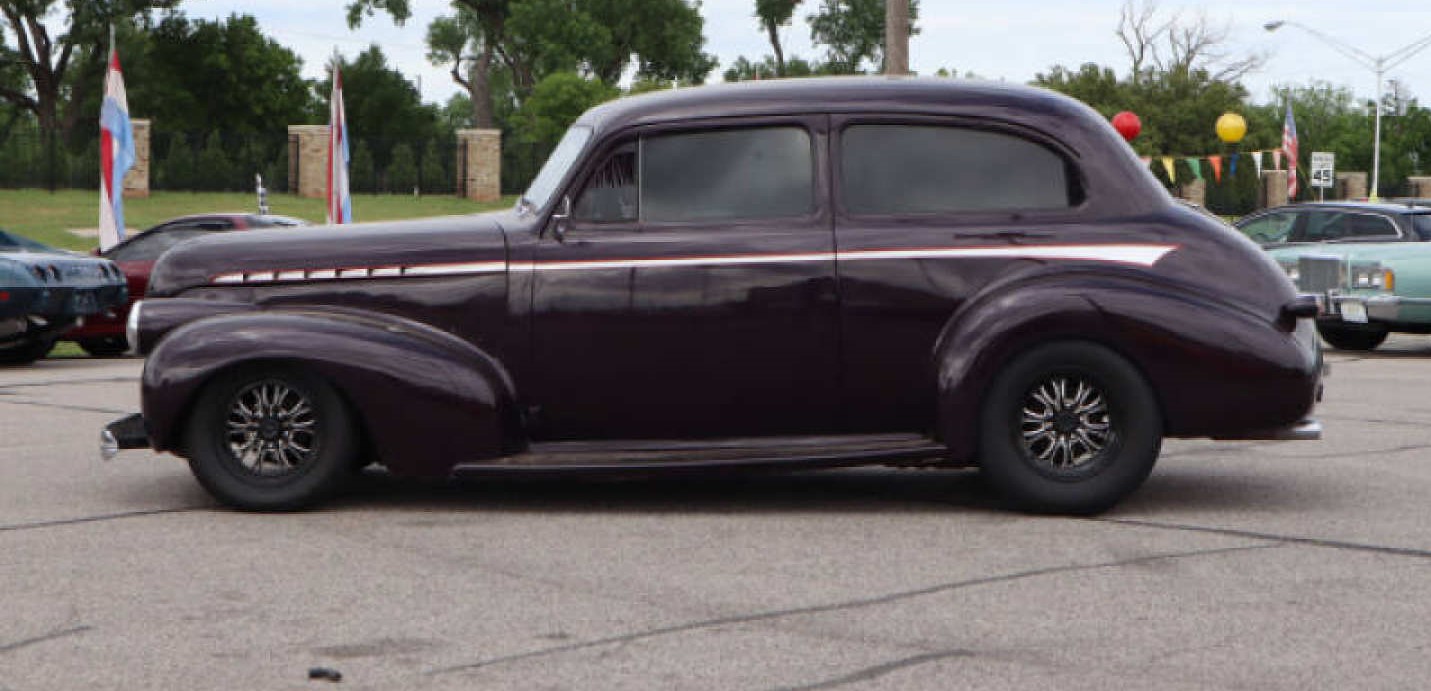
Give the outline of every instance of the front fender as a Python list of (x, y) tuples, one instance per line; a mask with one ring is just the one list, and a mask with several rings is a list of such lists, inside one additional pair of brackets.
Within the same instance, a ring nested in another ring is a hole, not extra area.
[(1308, 319), (1289, 331), (1245, 308), (1191, 287), (1144, 280), (1131, 271), (1129, 275), (1069, 274), (1009, 286), (970, 303), (954, 315), (938, 341), (935, 354), (939, 401), (939, 431), (954, 458), (967, 460), (976, 456), (981, 403), (996, 374), (1014, 357), (1037, 344), (1058, 340), (1079, 340), (1097, 343), (1120, 354), (1143, 373), (1160, 405), (1167, 437), (1228, 436), (1287, 426), (1304, 418), (1314, 403), (1320, 378), (1320, 353)]
[(396, 473), (441, 476), (455, 463), (499, 456), (511, 450), (506, 445), (519, 444), (513, 382), (499, 362), (466, 341), (422, 324), (390, 316), (312, 311), (259, 311), (217, 315), (185, 324), (166, 335), (146, 361), (142, 387), (144, 415), (154, 448), (183, 454), (183, 429), (186, 416), (206, 381), (231, 368), (264, 362), (296, 363), (326, 378), (341, 392), (355, 411), (379, 459)]

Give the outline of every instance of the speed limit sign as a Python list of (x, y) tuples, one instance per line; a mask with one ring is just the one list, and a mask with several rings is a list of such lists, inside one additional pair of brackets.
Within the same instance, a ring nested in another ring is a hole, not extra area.
[(1335, 158), (1333, 152), (1312, 152), (1310, 162), (1310, 187), (1330, 189), (1334, 187), (1335, 179)]

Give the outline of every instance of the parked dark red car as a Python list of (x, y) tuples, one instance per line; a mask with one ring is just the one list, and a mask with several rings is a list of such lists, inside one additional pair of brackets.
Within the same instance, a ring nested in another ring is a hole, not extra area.
[(401, 474), (467, 477), (760, 468), (793, 469), (863, 464), (977, 466), (1004, 495), (1030, 510), (1086, 513), (1104, 510), (1138, 487), (1152, 469), (1163, 438), (1316, 439), (1321, 427), (1306, 417), (1320, 393), (1321, 356), (1311, 321), (1317, 304), (1298, 297), (1284, 273), (1251, 242), (1225, 224), (1175, 203), (1101, 116), (1075, 100), (1029, 87), (954, 81), (869, 78), (803, 80), (712, 86), (623, 99), (590, 110), (571, 128), (516, 208), (506, 213), (352, 227), (228, 234), (184, 244), (162, 258), (131, 326), (146, 362), (142, 413), (106, 428), (108, 448), (144, 446), (185, 456), (202, 485), (224, 502), (246, 509), (292, 509), (330, 495), (357, 466), (376, 461)]
[(144, 296), (154, 263), (164, 251), (183, 241), (222, 231), (308, 225), (305, 221), (281, 216), (235, 213), (219, 213), (185, 216), (167, 221), (136, 235), (98, 255), (115, 262), (124, 273), (128, 286), (129, 301), (121, 308), (88, 317), (82, 325), (65, 333), (60, 340), (76, 341), (86, 352), (98, 356), (116, 356), (129, 349), (125, 336), (125, 324), (131, 306)]

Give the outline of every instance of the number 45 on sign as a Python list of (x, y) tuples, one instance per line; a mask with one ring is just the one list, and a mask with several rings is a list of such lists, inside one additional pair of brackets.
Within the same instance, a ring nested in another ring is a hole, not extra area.
[(1310, 163), (1310, 186), (1322, 190), (1333, 188), (1335, 180), (1335, 158), (1333, 152), (1312, 152)]

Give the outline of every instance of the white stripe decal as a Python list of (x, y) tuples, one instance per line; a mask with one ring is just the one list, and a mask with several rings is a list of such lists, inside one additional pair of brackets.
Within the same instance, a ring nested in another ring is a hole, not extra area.
[[(1130, 264), (1151, 267), (1169, 253), (1177, 249), (1175, 245), (1096, 244), (1092, 245), (1061, 245), (869, 250), (834, 252), (640, 259), (581, 260), (515, 264), (509, 268), (514, 272), (537, 272), (766, 264), (787, 263), (913, 259), (965, 259), (986, 258), (1093, 261)], [(223, 285), (342, 279), (387, 278), (401, 276), (432, 277), (499, 273), (509, 269), (503, 261), (371, 267), (354, 267), (299, 270), (261, 271), (215, 275), (210, 284)]]

